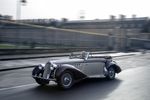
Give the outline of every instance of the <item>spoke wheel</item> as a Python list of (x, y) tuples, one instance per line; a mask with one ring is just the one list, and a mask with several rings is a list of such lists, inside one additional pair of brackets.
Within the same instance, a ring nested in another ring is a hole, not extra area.
[(74, 81), (73, 76), (71, 72), (66, 71), (65, 73), (64, 71), (58, 80), (58, 85), (65, 89), (67, 89), (71, 87), (72, 86)]
[(113, 67), (109, 67), (111, 68), (108, 68), (108, 75), (105, 77), (111, 80), (115, 78), (115, 69)]
[[(43, 76), (43, 70), (42, 70), (37, 67), (35, 67), (32, 72), (33, 77), (34, 76), (39, 76), (37, 77), (41, 76), (39, 77)], [(49, 81), (47, 80), (42, 79), (38, 78), (34, 78), (37, 84), (38, 82), (39, 85), (43, 85), (41, 86), (49, 84)]]
[(49, 81), (48, 80), (38, 79), (39, 78), (35, 79), (38, 84), (43, 86), (49, 84)]

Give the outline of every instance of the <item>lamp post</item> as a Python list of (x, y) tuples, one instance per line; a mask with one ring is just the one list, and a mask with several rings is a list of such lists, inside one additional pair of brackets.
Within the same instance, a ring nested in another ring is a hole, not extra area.
[(17, 0), (17, 6), (16, 19), (17, 20), (19, 21), (21, 18), (21, 6), (26, 4), (28, 2), (25, 0)]
[[(19, 24), (19, 20), (21, 19), (21, 6), (26, 4), (28, 2), (25, 0), (17, 0), (17, 3), (16, 7), (17, 5), (16, 10), (16, 20)], [(16, 40), (16, 44), (20, 44), (21, 43), (21, 39), (20, 32), (21, 34), (21, 30), (18, 26), (17, 31)]]

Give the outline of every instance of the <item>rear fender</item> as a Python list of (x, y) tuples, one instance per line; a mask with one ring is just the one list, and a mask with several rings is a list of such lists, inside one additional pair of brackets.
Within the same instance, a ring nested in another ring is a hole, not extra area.
[(113, 67), (114, 68), (116, 73), (120, 73), (121, 71), (120, 65), (119, 67), (115, 61), (111, 61), (113, 62), (110, 62), (109, 66), (106, 68)]

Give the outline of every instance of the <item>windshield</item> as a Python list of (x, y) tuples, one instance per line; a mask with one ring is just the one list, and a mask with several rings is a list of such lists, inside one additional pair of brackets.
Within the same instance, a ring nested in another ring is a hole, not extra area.
[(70, 59), (76, 58), (83, 59), (87, 59), (89, 55), (89, 52), (81, 51), (83, 52), (77, 53), (72, 52), (70, 55)]

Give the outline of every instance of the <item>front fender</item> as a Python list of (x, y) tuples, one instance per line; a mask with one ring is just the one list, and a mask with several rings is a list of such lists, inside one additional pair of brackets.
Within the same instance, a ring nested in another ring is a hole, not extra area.
[(56, 79), (60, 77), (62, 74), (62, 73), (66, 71), (66, 70), (71, 72), (72, 73), (75, 80), (77, 80), (82, 79), (87, 77), (85, 74), (78, 69), (72, 65), (66, 64), (62, 64), (64, 65), (61, 65), (56, 69), (55, 76)]
[(34, 67), (34, 69), (32, 71), (32, 76), (39, 75), (40, 73), (43, 74), (44, 70), (44, 68), (42, 64), (39, 65)]

